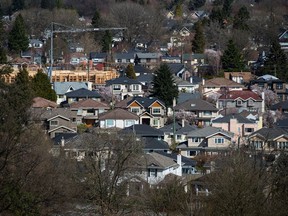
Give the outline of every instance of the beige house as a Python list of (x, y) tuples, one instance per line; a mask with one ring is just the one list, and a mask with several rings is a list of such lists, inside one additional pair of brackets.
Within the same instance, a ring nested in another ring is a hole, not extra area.
[(230, 148), (234, 147), (233, 139), (234, 135), (233, 133), (224, 130), (219, 128), (211, 127), (210, 126), (201, 129), (192, 131), (187, 135), (188, 141), (181, 143), (177, 146), (177, 148), (181, 153), (184, 156), (192, 158), (198, 155), (202, 154), (209, 155), (220, 154), (224, 154), (229, 151)]

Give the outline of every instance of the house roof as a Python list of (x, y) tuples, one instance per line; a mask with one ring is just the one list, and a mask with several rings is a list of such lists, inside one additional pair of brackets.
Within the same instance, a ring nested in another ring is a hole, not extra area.
[(128, 102), (130, 102), (131, 101), (133, 97), (129, 97), (128, 95), (128, 97), (123, 100), (122, 100), (115, 104), (115, 108), (119, 108), (126, 109), (127, 107)]
[(50, 133), (57, 130), (61, 128), (61, 129), (64, 128), (69, 131), (73, 133), (74, 133), (78, 132), (73, 129), (63, 125), (61, 125), (55, 128), (50, 129), (48, 132), (49, 133)]
[(127, 77), (119, 77), (114, 79), (108, 80), (106, 82), (106, 86), (112, 85), (115, 84), (138, 84), (142, 85), (139, 81), (132, 79), (131, 79)]
[(150, 74), (154, 71), (152, 71), (145, 67), (141, 65), (137, 64), (138, 65), (134, 65), (134, 69), (135, 73), (146, 74)]
[(198, 130), (197, 126), (193, 125), (193, 126), (188, 124), (186, 125), (178, 130), (177, 129), (176, 134), (187, 134), (191, 132), (191, 131)]
[[(160, 130), (164, 132), (164, 133), (167, 132), (173, 133), (173, 129), (174, 131), (173, 127), (174, 127), (173, 123), (166, 125), (163, 127), (158, 130)], [(182, 128), (183, 127), (179, 124), (181, 123), (176, 122), (175, 125), (175, 131), (176, 131)]]
[(45, 120), (50, 119), (56, 116), (62, 116), (66, 118), (76, 117), (77, 116), (77, 112), (75, 111), (71, 111), (70, 109), (64, 108), (54, 108), (50, 109), (42, 108), (44, 109), (36, 108), (32, 108), (31, 111), (32, 119), (41, 119)]
[(73, 102), (75, 103), (70, 104), (70, 108), (72, 109), (79, 108), (101, 108), (108, 109), (110, 108), (108, 104), (101, 102), (91, 99), (85, 99), (87, 100), (82, 100), (78, 102)]
[(61, 145), (61, 140), (64, 139), (66, 141), (78, 135), (77, 133), (56, 133), (54, 138), (52, 138), (52, 142), (53, 140), (54, 144), (59, 145)]
[(198, 130), (195, 130), (191, 132), (186, 136), (189, 137), (209, 137), (215, 134), (221, 133), (222, 134), (228, 137), (233, 137), (233, 133), (229, 132), (219, 128), (213, 127), (208, 126)]
[(153, 81), (153, 79), (154, 75), (152, 74), (142, 74), (136, 78), (139, 82), (143, 83), (147, 83), (148, 85), (152, 83)]
[(195, 84), (189, 82), (180, 78), (181, 77), (174, 76), (174, 80), (177, 85), (180, 86), (195, 86)]
[(177, 73), (178, 73), (183, 70), (185, 69), (185, 68), (184, 64), (180, 63), (167, 63), (168, 67), (169, 67), (172, 74), (177, 75)]
[(165, 108), (165, 106), (163, 102), (157, 98), (155, 97), (135, 97), (131, 99), (127, 104), (128, 107), (131, 103), (135, 101), (139, 104), (145, 108), (149, 108), (153, 103), (157, 101), (158, 102)]
[(91, 91), (85, 88), (82, 88), (66, 93), (65, 94), (67, 98), (101, 98), (101, 95), (96, 91)]
[(179, 104), (191, 99), (200, 99), (200, 93), (198, 92), (194, 92), (193, 94), (189, 93), (185, 93), (181, 92), (178, 94), (178, 98), (177, 100), (178, 104)]
[(273, 105), (272, 105), (270, 109), (272, 110), (276, 110), (281, 109), (288, 110), (288, 100), (284, 101), (282, 101)]
[(229, 123), (232, 118), (236, 119), (238, 123), (249, 124), (251, 124), (256, 123), (254, 121), (250, 120), (239, 114), (230, 114), (228, 115), (227, 115), (223, 117), (212, 120), (213, 123)]
[[(191, 166), (195, 167), (197, 165), (197, 161), (190, 158), (188, 158), (182, 155), (181, 158), (182, 162), (182, 166)], [(172, 158), (176, 163), (177, 160), (177, 153), (173, 153), (163, 152), (157, 151), (157, 153), (158, 153), (165, 156)]]
[(57, 103), (54, 102), (41, 97), (35, 97), (33, 100), (33, 102), (32, 107), (35, 108), (46, 108), (48, 107), (55, 108), (57, 107)]
[(82, 88), (88, 89), (87, 83), (83, 82), (54, 82), (53, 85), (54, 89), (57, 95), (63, 95), (68, 92), (71, 87), (74, 91), (75, 90)]
[(99, 115), (99, 120), (114, 119), (114, 120), (118, 119), (125, 120), (131, 120), (129, 119), (139, 120), (139, 117), (135, 114), (131, 112), (120, 108), (117, 108), (110, 111), (103, 113)]
[(155, 59), (159, 59), (160, 58), (162, 54), (158, 53), (145, 53), (137, 52), (137, 54), (138, 58), (143, 59), (143, 58), (146, 59), (144, 58)]
[(234, 100), (238, 99), (247, 100), (252, 99), (256, 101), (262, 101), (262, 98), (256, 93), (250, 90), (244, 90), (240, 91), (236, 90), (234, 91), (230, 91), (226, 94), (222, 94), (219, 98), (219, 99), (224, 100)]
[(204, 87), (241, 87), (243, 88), (244, 86), (231, 80), (219, 77), (211, 79), (205, 81)]
[(224, 72), (224, 75), (226, 79), (230, 79), (230, 77), (242, 77), (244, 82), (248, 83), (252, 78), (253, 76), (251, 72), (244, 72), (240, 71), (242, 72)]
[(190, 111), (197, 111), (201, 110), (208, 111), (218, 111), (218, 109), (212, 104), (204, 100), (200, 99), (191, 99), (189, 100), (188, 100), (176, 105), (174, 108), (177, 111), (181, 110)]
[(129, 127), (124, 128), (122, 131), (122, 132), (127, 133), (134, 133), (139, 136), (144, 137), (155, 137), (164, 136), (164, 132), (158, 129), (154, 128), (149, 125), (140, 124), (136, 124)]
[(115, 59), (134, 59), (135, 57), (135, 53), (133, 52), (123, 52), (121, 53), (115, 53)]
[(282, 135), (288, 135), (287, 131), (281, 128), (262, 128), (254, 132), (249, 135), (249, 138), (256, 136), (260, 136), (263, 140), (269, 140), (267, 141), (274, 140), (276, 138), (281, 136)]
[(164, 169), (174, 166), (178, 166), (178, 165), (175, 161), (175, 160), (171, 158), (160, 154), (155, 152), (151, 152), (144, 155), (143, 157), (145, 157), (146, 161), (144, 160), (146, 164), (143, 164), (149, 167), (153, 167), (157, 168)]
[(107, 53), (92, 52), (89, 54), (90, 58), (91, 59), (95, 58), (99, 58), (103, 59), (107, 57)]
[(155, 139), (157, 138), (149, 137), (143, 137), (142, 140), (145, 146), (144, 145), (144, 150), (169, 150), (169, 146), (166, 141)]

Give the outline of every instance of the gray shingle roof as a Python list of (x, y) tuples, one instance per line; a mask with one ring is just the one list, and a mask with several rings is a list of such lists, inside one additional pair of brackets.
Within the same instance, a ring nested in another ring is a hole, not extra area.
[(259, 135), (263, 137), (263, 139), (268, 140), (272, 140), (284, 134), (288, 135), (287, 131), (281, 128), (262, 128), (258, 130), (249, 135), (249, 137), (252, 137), (256, 135)]
[(129, 111), (119, 108), (115, 109), (104, 113), (101, 113), (99, 116), (99, 120), (112, 119), (124, 119), (122, 120), (130, 119), (139, 120), (139, 117), (135, 114)]
[(200, 111), (198, 110), (205, 111), (218, 111), (218, 109), (212, 104), (204, 100), (200, 99), (191, 99), (189, 100), (188, 100), (176, 105), (174, 109), (177, 111), (181, 110), (190, 111)]
[(149, 167), (154, 167), (162, 169), (168, 168), (174, 166), (178, 166), (178, 164), (171, 158), (160, 154), (155, 152), (151, 152), (144, 155), (144, 156), (146, 159), (146, 163), (148, 166)]
[(245, 124), (245, 123), (249, 124), (254, 123), (253, 121), (246, 118), (239, 114), (230, 114), (223, 117), (219, 118), (218, 118), (212, 121), (214, 123), (229, 123), (231, 119), (232, 118), (233, 118), (237, 119), (238, 123), (242, 123)]
[(101, 98), (100, 94), (99, 93), (95, 91), (91, 91), (87, 89), (83, 88), (81, 88), (67, 93), (66, 94), (65, 93), (66, 97), (71, 98)]
[[(166, 125), (163, 127), (158, 130), (160, 130), (164, 132), (168, 132), (173, 133), (173, 123), (172, 123), (168, 125)], [(181, 123), (176, 122), (175, 125), (175, 131), (176, 131), (182, 128), (180, 124)]]
[(194, 94), (188, 93), (184, 93), (180, 92), (178, 96), (177, 103), (178, 101), (178, 105), (179, 104), (191, 99), (200, 99), (200, 93), (198, 92), (192, 93)]
[(178, 130), (177, 129), (176, 134), (186, 134), (192, 132), (190, 131), (198, 130), (197, 126), (193, 125), (194, 126), (190, 125), (186, 124), (188, 125), (186, 125)]
[(179, 72), (185, 68), (184, 64), (180, 63), (169, 63), (167, 64), (170, 69), (171, 73), (175, 75)]
[(221, 133), (225, 135), (225, 136), (232, 137), (233, 135), (233, 133), (226, 131), (222, 129), (208, 126), (209, 127), (205, 127), (201, 129), (195, 130), (189, 133), (188, 133), (187, 137), (208, 137), (212, 135), (217, 133)]
[(145, 108), (147, 108), (151, 105), (156, 101), (158, 101), (165, 107), (163, 102), (157, 98), (155, 97), (147, 97), (149, 98), (143, 97), (135, 97), (131, 99), (127, 104), (128, 105), (134, 101), (136, 101), (140, 104)]
[(271, 110), (275, 110), (283, 108), (282, 109), (288, 110), (288, 100), (284, 101), (282, 101), (271, 106)]
[(53, 87), (54, 85), (54, 89), (57, 95), (63, 95), (68, 92), (69, 89), (72, 88), (75, 90), (82, 88), (88, 89), (87, 83), (83, 82), (54, 82)]
[(133, 52), (124, 53), (126, 52), (122, 53), (115, 53), (114, 58), (117, 59), (134, 59), (135, 57), (135, 53)]
[(169, 146), (165, 141), (156, 139), (157, 138), (147, 137), (143, 137), (142, 140), (143, 141), (145, 146), (144, 145), (144, 150), (169, 150)]
[(157, 137), (164, 136), (164, 132), (163, 132), (160, 130), (152, 127), (148, 125), (141, 124), (137, 124), (123, 129), (122, 132), (127, 133), (134, 133), (139, 136), (144, 137)]

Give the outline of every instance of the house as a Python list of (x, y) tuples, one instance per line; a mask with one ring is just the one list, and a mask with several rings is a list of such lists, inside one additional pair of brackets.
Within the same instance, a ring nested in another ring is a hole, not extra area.
[(178, 63), (178, 64), (182, 62), (180, 61), (182, 61), (180, 56), (169, 56), (165, 55), (161, 57), (161, 62), (170, 63)]
[(43, 41), (36, 39), (29, 39), (29, 43), (28, 47), (31, 48), (33, 48), (38, 49), (43, 48), (44, 43), (43, 42)]
[(129, 127), (132, 125), (139, 124), (139, 117), (135, 114), (129, 111), (123, 109), (117, 108), (104, 113), (103, 113), (99, 115), (99, 127), (102, 128), (112, 128), (110, 127), (118, 128), (122, 128)]
[(115, 53), (114, 55), (115, 63), (118, 65), (122, 65), (126, 66), (131, 63), (134, 64), (135, 54), (134, 52), (123, 52), (121, 53)]
[(203, 96), (206, 96), (212, 93), (218, 92), (222, 90), (228, 90), (230, 91), (235, 90), (242, 91), (244, 88), (244, 86), (231, 80), (224, 78), (219, 77), (215, 78), (207, 80), (203, 80), (201, 87), (200, 85), (201, 91)]
[(107, 104), (103, 102), (98, 101), (91, 99), (84, 99), (86, 100), (81, 100), (77, 102), (70, 104), (70, 110), (78, 112), (77, 113), (77, 124), (81, 124), (83, 123), (89, 127), (94, 126), (98, 120), (100, 114), (106, 112), (110, 109), (110, 106)]
[(179, 153), (176, 160), (170, 157), (154, 152), (149, 152), (140, 157), (137, 163), (137, 169), (142, 170), (138, 176), (147, 181), (149, 185), (154, 185), (158, 183), (164, 179), (168, 174), (173, 174), (178, 176), (182, 176), (182, 157)]
[(56, 108), (57, 106), (58, 105), (54, 102), (41, 97), (36, 97), (32, 99), (34, 100), (33, 101), (32, 108)]
[(202, 154), (209, 155), (220, 154), (228, 152), (231, 147), (233, 147), (233, 142), (232, 142), (234, 135), (233, 133), (226, 131), (222, 129), (208, 126), (204, 128), (193, 131), (187, 134), (188, 141), (181, 143), (176, 147), (182, 155), (191, 158), (196, 157), (194, 156)]
[(179, 92), (194, 93), (196, 89), (195, 87), (196, 85), (180, 78), (175, 76), (174, 75), (174, 80), (177, 86), (178, 86), (178, 90)]
[(284, 100), (286, 101), (281, 101), (275, 104), (270, 107), (270, 110), (274, 110), (275, 112), (277, 110), (281, 112), (282, 113), (288, 113), (288, 100)]
[(65, 94), (72, 91), (83, 88), (90, 90), (92, 90), (92, 85), (91, 83), (83, 82), (54, 82), (53, 85), (53, 89), (55, 90), (57, 97), (57, 101), (55, 102), (59, 105), (62, 102), (66, 101), (66, 97)]
[(141, 140), (143, 143), (143, 149), (145, 153), (150, 152), (166, 152), (170, 151), (168, 143), (161, 139), (159, 139), (151, 137), (142, 137)]
[(251, 80), (250, 85), (255, 85), (259, 87), (261, 89), (266, 89), (271, 90), (276, 93), (280, 101), (284, 101), (288, 99), (288, 93), (286, 89), (286, 85), (284, 81), (281, 80), (274, 76), (266, 74), (254, 80)]
[(286, 30), (278, 36), (278, 40), (282, 50), (284, 50), (284, 52), (287, 52), (288, 50), (288, 30)]
[(265, 112), (265, 101), (256, 93), (250, 90), (246, 90), (238, 91), (240, 90), (236, 90), (232, 91), (228, 91), (227, 93), (222, 94), (219, 98), (217, 102), (217, 108), (225, 110), (229, 108), (235, 108), (238, 112), (239, 113), (244, 110), (246, 110), (252, 112)]
[[(235, 134), (235, 140), (233, 141), (240, 142), (241, 140), (242, 144), (245, 140), (243, 138), (249, 135), (255, 131), (262, 128), (262, 121), (257, 122), (246, 118), (239, 114), (230, 114), (213, 120), (212, 121), (212, 127), (221, 128), (227, 131), (231, 132)], [(239, 139), (239, 140), (236, 139), (240, 138)]]
[(194, 116), (193, 119), (196, 125), (202, 126), (206, 125), (206, 126), (211, 124), (211, 120), (217, 116), (218, 108), (217, 108), (212, 104), (202, 99), (191, 99), (178, 104), (174, 107), (175, 115), (181, 114), (181, 112), (184, 112), (189, 115)]
[(178, 77), (185, 79), (186, 75), (185, 77), (185, 73), (187, 72), (187, 69), (186, 69), (184, 64), (180, 63), (168, 63), (167, 66), (169, 67), (171, 74), (172, 74)]
[(166, 107), (163, 102), (158, 99), (159, 98), (151, 97), (147, 98), (143, 97), (135, 97), (128, 101), (126, 107), (126, 109), (138, 115), (140, 119), (140, 124), (146, 124), (156, 128), (159, 128), (163, 127), (166, 121)]
[(141, 75), (153, 74), (153, 71), (149, 69), (148, 68), (143, 66), (143, 65), (136, 64), (135, 66), (134, 64), (134, 70), (137, 77)]
[(100, 94), (96, 91), (91, 91), (85, 88), (81, 88), (79, 89), (65, 93), (66, 99), (66, 101), (70, 104), (74, 102), (83, 100), (88, 99), (96, 100), (97, 101), (101, 101), (102, 98)]
[(32, 118), (31, 120), (43, 126), (43, 130), (52, 138), (58, 133), (77, 133), (77, 123), (76, 118), (77, 114), (76, 111), (71, 111), (70, 109), (66, 108), (60, 108), (48, 109), (32, 108), (31, 111)]
[(206, 12), (204, 11), (195, 11), (191, 13), (190, 18), (194, 20), (198, 20), (208, 16)]
[(183, 27), (179, 30), (179, 35), (182, 37), (189, 37), (190, 35), (190, 30), (186, 27), (185, 26)]
[(172, 11), (168, 11), (166, 15), (166, 18), (169, 19), (174, 19), (175, 15)]
[(252, 153), (256, 153), (258, 151), (263, 151), (266, 153), (275, 153), (281, 151), (287, 151), (288, 149), (288, 135), (287, 131), (281, 128), (261, 128), (248, 136), (248, 148), (250, 149)]
[(171, 146), (174, 140), (174, 133), (176, 133), (176, 131), (182, 128), (182, 126), (179, 122), (175, 122), (175, 124), (173, 123), (168, 124), (163, 127), (159, 128), (159, 130), (161, 130), (164, 134), (164, 138), (163, 138), (169, 145), (170, 146)]
[(106, 86), (110, 86), (111, 90), (113, 95), (117, 96), (122, 100), (130, 96), (132, 97), (137, 96), (143, 96), (144, 92), (142, 89), (142, 85), (139, 81), (125, 77), (120, 77), (110, 80), (106, 81)]
[(95, 64), (106, 62), (107, 57), (107, 53), (106, 53), (90, 52), (89, 57), (90, 61), (91, 59), (94, 65)]
[(250, 83), (251, 79), (252, 81), (253, 76), (251, 72), (244, 72), (240, 71), (242, 72), (224, 72), (224, 77), (227, 79), (233, 80), (235, 82), (240, 83), (238, 84)]
[[(161, 53), (146, 53), (137, 52), (135, 58), (138, 57), (137, 63), (144, 66), (150, 69), (152, 69), (157, 66), (160, 61), (160, 59), (162, 55)], [(136, 65), (136, 62), (134, 62), (135, 63)]]

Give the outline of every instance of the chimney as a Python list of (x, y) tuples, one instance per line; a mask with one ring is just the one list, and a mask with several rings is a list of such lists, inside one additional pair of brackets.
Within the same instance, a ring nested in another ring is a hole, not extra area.
[(173, 107), (177, 106), (176, 105), (176, 98), (174, 96), (173, 101)]
[(193, 84), (193, 77), (191, 75), (190, 79), (190, 83)]
[(177, 164), (179, 165), (178, 169), (179, 169), (177, 173), (179, 176), (182, 176), (182, 157), (180, 153), (178, 153), (177, 156)]
[(262, 99), (261, 108), (261, 112), (264, 113), (265, 111), (265, 95), (263, 91), (261, 94)]
[(183, 117), (182, 121), (181, 125), (183, 126), (181, 127), (185, 127), (185, 119)]
[(61, 142), (61, 147), (64, 147), (65, 145), (65, 140), (63, 136), (62, 135)]
[(205, 84), (205, 79), (203, 77), (202, 82), (203, 87)]

